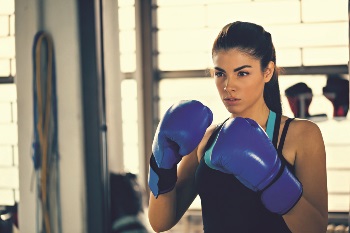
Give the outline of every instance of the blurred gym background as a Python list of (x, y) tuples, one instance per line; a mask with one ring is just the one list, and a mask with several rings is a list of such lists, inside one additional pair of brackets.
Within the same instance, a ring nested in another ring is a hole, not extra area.
[[(57, 125), (59, 158), (51, 172), (56, 178), (55, 199), (60, 200), (51, 205), (60, 211), (54, 214), (58, 220), (50, 222), (57, 227), (51, 232), (107, 232), (109, 201), (107, 184), (109, 172), (122, 173), (129, 172), (136, 175), (146, 201), (148, 197), (147, 179), (150, 150), (154, 132), (160, 117), (172, 103), (182, 99), (197, 99), (209, 106), (214, 112), (214, 122), (218, 123), (228, 116), (218, 96), (212, 79), (206, 75), (206, 70), (211, 67), (211, 45), (216, 35), (223, 25), (236, 20), (256, 22), (264, 26), (272, 35), (277, 54), (277, 65), (284, 68), (284, 74), (280, 76), (280, 83), (284, 114), (291, 117), (295, 116), (315, 120), (321, 129), (326, 143), (329, 199), (329, 232), (348, 232), (350, 197), (350, 156), (349, 83), (348, 67), (349, 55), (349, 26), (348, 1), (342, 0), (164, 0), (67, 0), (55, 1), (33, 0), (28, 1), (12, 0), (0, 0), (0, 215), (3, 223), (11, 221), (20, 232), (31, 233), (41, 228), (40, 220), (45, 214), (40, 212), (37, 186), (39, 169), (35, 168), (32, 145), (35, 138), (33, 83), (35, 67), (34, 45), (36, 32), (43, 31), (50, 35), (54, 48), (54, 61), (57, 97)], [(171, 232), (201, 232), (200, 202), (197, 198), (182, 220)]]

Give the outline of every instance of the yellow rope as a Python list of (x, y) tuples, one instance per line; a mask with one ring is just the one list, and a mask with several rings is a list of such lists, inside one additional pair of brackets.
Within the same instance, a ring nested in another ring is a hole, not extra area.
[[(38, 132), (41, 151), (41, 190), (42, 208), (46, 233), (51, 233), (51, 228), (48, 205), (47, 197), (47, 183), (49, 176), (49, 169), (47, 168), (48, 154), (48, 137), (50, 137), (49, 133), (51, 106), (52, 72), (53, 55), (52, 50), (53, 50), (52, 41), (49, 35), (44, 32), (39, 38), (37, 42), (35, 52), (36, 50), (36, 85), (37, 89), (38, 101), (38, 122), (36, 127)], [(41, 87), (41, 46), (44, 38), (47, 40), (48, 46), (47, 76), (46, 88), (45, 109), (45, 115), (43, 119), (43, 95)]]

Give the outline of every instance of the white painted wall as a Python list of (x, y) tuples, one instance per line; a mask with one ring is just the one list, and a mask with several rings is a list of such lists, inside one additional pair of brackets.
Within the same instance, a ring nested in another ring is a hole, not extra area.
[[(60, 169), (62, 220), (62, 232), (73, 233), (86, 232), (85, 221), (85, 192), (82, 117), (81, 81), (77, 5), (76, 1), (68, 0), (53, 1), (55, 0), (43, 1), (42, 11), (38, 0), (29, 0), (25, 1), (15, 0), (16, 28), (16, 44), (17, 74), (16, 78), (18, 105), (18, 123), (19, 175), (20, 201), (19, 208), (19, 223), (21, 232), (30, 233), (35, 232), (35, 202), (36, 194), (30, 187), (33, 168), (30, 149), (33, 132), (32, 71), (32, 50), (33, 38), (37, 31), (42, 29), (51, 34), (54, 43), (56, 58), (57, 91), (58, 105), (58, 130), (60, 158)], [(43, 13), (44, 20), (40, 21), (39, 15)]]
[[(31, 233), (36, 231), (35, 218), (35, 206), (36, 194), (30, 187), (33, 168), (30, 149), (32, 141), (33, 129), (33, 102), (32, 81), (33, 77), (32, 62), (32, 50), (34, 35), (40, 30), (44, 30), (52, 36), (55, 49), (58, 107), (58, 130), (60, 158), (60, 178), (62, 221), (62, 231), (69, 233), (87, 232), (85, 223), (86, 215), (84, 165), (81, 83), (79, 39), (77, 5), (77, 1), (68, 0), (54, 1), (29, 0), (25, 1), (15, 0), (16, 26), (16, 43), (17, 73), (16, 80), (18, 104), (18, 122), (19, 176), (20, 201), (19, 212), (20, 229), (25, 229), (25, 233)], [(121, 103), (121, 76), (119, 54), (118, 6), (115, 0), (104, 0), (104, 23), (106, 102), (107, 132), (109, 169), (114, 172), (122, 172), (124, 167), (123, 158)]]

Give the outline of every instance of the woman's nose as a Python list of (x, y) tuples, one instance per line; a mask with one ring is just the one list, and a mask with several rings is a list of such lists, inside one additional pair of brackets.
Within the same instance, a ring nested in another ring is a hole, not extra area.
[(226, 83), (224, 89), (224, 90), (229, 92), (231, 91), (235, 91), (236, 89), (236, 85), (235, 78), (230, 76), (231, 77), (227, 77)]

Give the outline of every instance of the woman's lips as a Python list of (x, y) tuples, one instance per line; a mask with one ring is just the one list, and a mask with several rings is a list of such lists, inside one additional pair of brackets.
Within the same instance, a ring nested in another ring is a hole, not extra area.
[(229, 98), (224, 98), (224, 100), (225, 104), (229, 106), (236, 105), (239, 103), (240, 99), (231, 97)]

